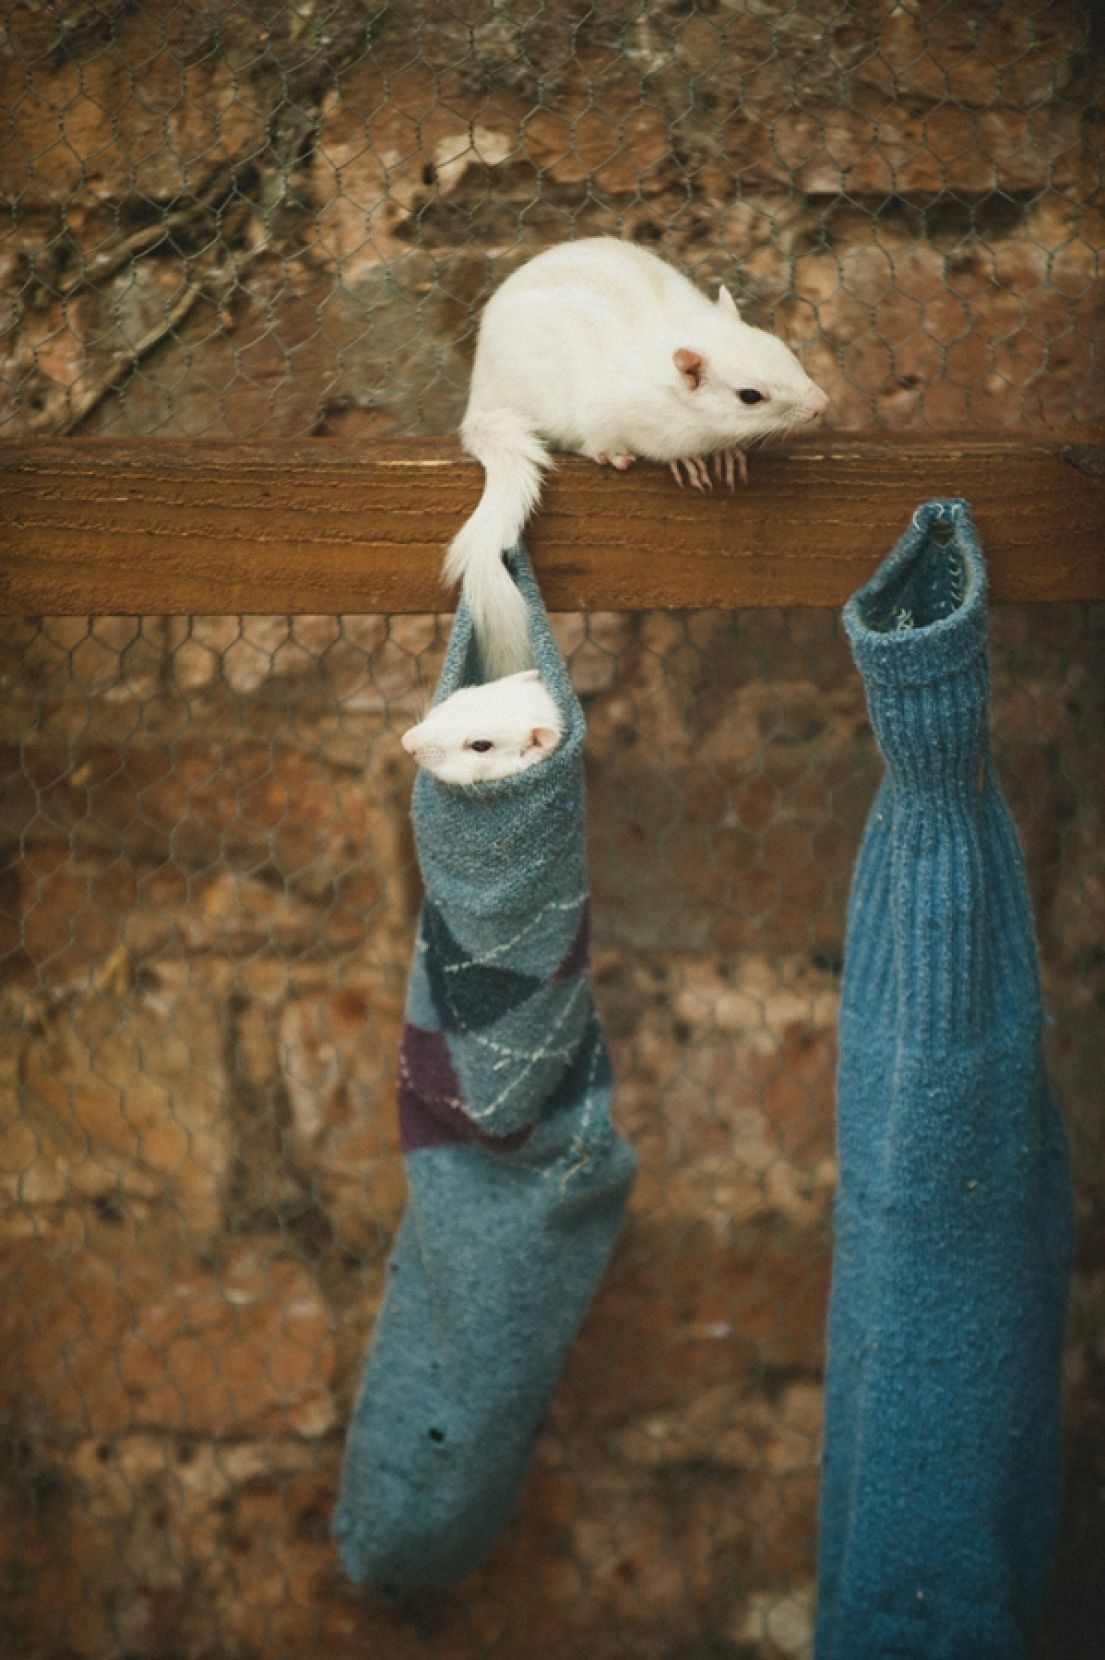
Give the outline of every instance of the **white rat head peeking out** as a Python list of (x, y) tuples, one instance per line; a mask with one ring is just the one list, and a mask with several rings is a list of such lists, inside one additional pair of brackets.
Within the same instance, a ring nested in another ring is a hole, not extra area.
[(480, 685), (462, 688), (429, 711), (425, 718), (402, 735), (401, 743), (418, 765), (445, 783), (463, 785), (508, 777), (548, 758), (559, 743), (563, 731), (560, 713), (536, 670), (528, 670)]

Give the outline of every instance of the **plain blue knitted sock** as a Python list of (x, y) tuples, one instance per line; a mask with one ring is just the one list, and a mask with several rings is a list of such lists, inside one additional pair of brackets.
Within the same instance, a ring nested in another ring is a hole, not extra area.
[(1071, 1207), (1066, 1141), (1044, 1072), (1035, 946), (1018, 842), (993, 769), (987, 737), (988, 691), (985, 569), (966, 502), (926, 502), (873, 580), (847, 604), (844, 619), (887, 770), (866, 828), (850, 897), (840, 1029), (837, 1117), (839, 1180), (829, 1336), (819, 1560), (817, 1660), (1020, 1660), (1036, 1625), (1053, 1552), (1058, 1507), (1060, 1358), (1069, 1280)]
[[(612, 1129), (610, 1064), (588, 983), (588, 905), (582, 760), (584, 722), (525, 554), (517, 550), (510, 564), (527, 602), (534, 659), (563, 716), (563, 739), (549, 759), (512, 778), (460, 788), (419, 773), (411, 809), (426, 892), (411, 975), (400, 1061), (399, 1116), (410, 1193), (348, 1438), (334, 1531), (352, 1579), (395, 1590), (446, 1585), (470, 1570), (493, 1545), (516, 1499), (553, 1389), (618, 1227), (636, 1167), (633, 1155)], [(435, 701), (481, 678), (470, 615), (461, 602)]]

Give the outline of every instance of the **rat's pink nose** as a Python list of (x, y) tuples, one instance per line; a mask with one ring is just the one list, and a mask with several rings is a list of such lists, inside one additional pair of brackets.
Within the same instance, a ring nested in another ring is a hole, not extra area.
[(419, 726), (408, 729), (401, 737), (400, 742), (405, 751), (412, 756), (417, 753), (419, 742), (418, 738)]
[(807, 396), (805, 403), (811, 417), (816, 417), (822, 414), (827, 409), (830, 400), (827, 393), (819, 387), (814, 386)]

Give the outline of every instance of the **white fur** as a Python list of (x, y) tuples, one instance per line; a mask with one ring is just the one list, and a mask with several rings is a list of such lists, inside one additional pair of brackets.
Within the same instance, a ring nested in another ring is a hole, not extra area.
[[(611, 238), (593, 238), (549, 248), (510, 275), (484, 308), (461, 439), (465, 449), (483, 463), (487, 474), (482, 499), (447, 551), (445, 580), (463, 581), (489, 673), (502, 675), (530, 662), (524, 603), (500, 557), (513, 544), (539, 497), (542, 469), (549, 464), (545, 444), (596, 459), (638, 457), (670, 463), (744, 450), (758, 440), (787, 431), (820, 415), (828, 400), (777, 336), (743, 323), (726, 289), (712, 301), (672, 267), (636, 245)], [(676, 352), (690, 352), (702, 361), (695, 387), (675, 364)], [(736, 395), (743, 387), (767, 394), (764, 402), (748, 407)]]
[[(419, 765), (444, 782), (463, 785), (511, 776), (549, 757), (561, 739), (562, 725), (559, 710), (534, 669), (475, 686), (463, 688), (430, 710), (423, 720), (403, 734), (401, 743)], [(492, 744), (491, 749), (482, 752), (471, 747), (476, 742)]]

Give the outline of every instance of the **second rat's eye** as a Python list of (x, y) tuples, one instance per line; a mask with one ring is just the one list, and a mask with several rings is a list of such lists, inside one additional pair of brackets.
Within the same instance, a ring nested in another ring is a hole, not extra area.
[(468, 746), (473, 750), (480, 753), (484, 753), (490, 751), (494, 746), (492, 742), (488, 740), (474, 740)]
[(738, 390), (737, 395), (741, 402), (747, 405), (755, 405), (762, 401), (766, 401), (766, 395), (756, 389), (748, 388)]

